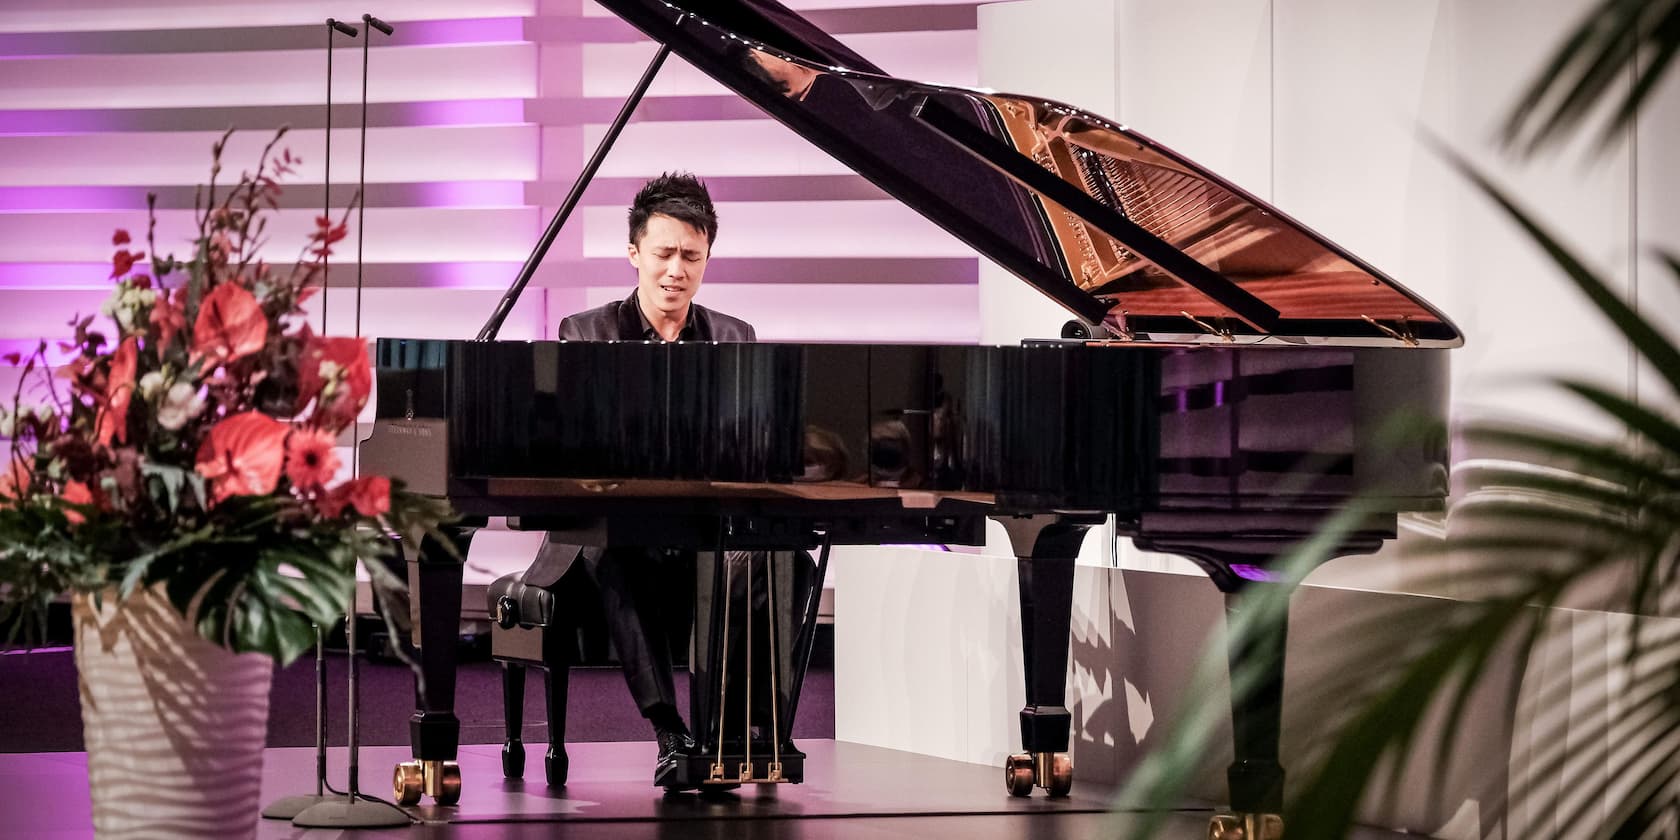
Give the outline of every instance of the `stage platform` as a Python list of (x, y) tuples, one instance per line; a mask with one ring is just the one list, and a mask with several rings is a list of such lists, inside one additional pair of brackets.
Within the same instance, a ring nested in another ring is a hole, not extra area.
[[(259, 838), (426, 838), (656, 838), (852, 838), (894, 840), (960, 837), (964, 840), (1115, 837), (1124, 833), (1132, 815), (1110, 811), (1112, 789), (1078, 782), (1067, 799), (1011, 798), (1004, 792), (1001, 769), (831, 740), (805, 740), (798, 745), (808, 754), (805, 784), (768, 786), (720, 794), (665, 794), (650, 785), (655, 746), (650, 742), (581, 743), (569, 746), (572, 781), (563, 789), (550, 789), (541, 782), (541, 746), (528, 744), (528, 782), (502, 779), (499, 744), (461, 747), (464, 792), (458, 807), (423, 806), (409, 810), (418, 823), (406, 828), (352, 831), (297, 829), (288, 822), (262, 821)], [(0, 785), (6, 804), (0, 811), (0, 837), (63, 840), (91, 838), (84, 753), (0, 754)], [(313, 750), (305, 748), (273, 748), (265, 753), (263, 802), (312, 790)], [(361, 775), (364, 790), (388, 798), (391, 766), (409, 754), (402, 746), (363, 749)], [(1204, 838), (1210, 809), (1190, 807), (1170, 813), (1168, 838)], [(330, 752), (331, 778), (344, 780), (345, 750)], [(1354, 835), (1362, 840), (1401, 836), (1373, 831)]]

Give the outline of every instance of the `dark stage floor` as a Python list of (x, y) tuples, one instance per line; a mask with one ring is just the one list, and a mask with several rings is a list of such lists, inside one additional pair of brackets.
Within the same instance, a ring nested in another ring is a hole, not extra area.
[[(458, 807), (423, 806), (412, 811), (419, 823), (405, 828), (352, 831), (298, 829), (285, 822), (263, 821), (260, 838), (423, 838), (433, 840), (464, 838), (756, 838), (760, 837), (896, 839), (958, 837), (967, 840), (1112, 837), (1122, 835), (1136, 814), (1110, 811), (1111, 789), (1076, 782), (1072, 797), (1052, 801), (1041, 794), (1023, 800), (1006, 796), (998, 769), (830, 740), (806, 740), (806, 782), (721, 795), (664, 794), (650, 785), (652, 742), (584, 743), (571, 747), (572, 783), (560, 790), (542, 785), (538, 761), (528, 783), (501, 778), (498, 745), (466, 746), (460, 753), (465, 788)], [(78, 840), (91, 837), (85, 757), (82, 753), (0, 754), (0, 790), (5, 790), (7, 806), (0, 816), (0, 837)], [(264, 802), (303, 791), (311, 785), (312, 751), (304, 748), (271, 748), (265, 757)], [(361, 776), (364, 788), (384, 794), (393, 762), (407, 757), (405, 747), (365, 748)], [(1165, 838), (1205, 838), (1209, 810), (1188, 808), (1169, 813)], [(345, 752), (336, 748), (329, 759), (337, 778), (343, 779)], [(1361, 840), (1401, 836), (1367, 830), (1353, 835)]]
[[(6, 711), (0, 715), (0, 753), (71, 751), (83, 749), (77, 679), (71, 650), (66, 648), (0, 653), (0, 692), (6, 699)], [(652, 729), (639, 715), (617, 667), (590, 667), (571, 669), (567, 732), (576, 739), (594, 741), (638, 741), (652, 738)], [(361, 736), (363, 745), (400, 745), (408, 743), (407, 719), (413, 707), (412, 676), (404, 665), (363, 660), (360, 670), (363, 714)], [(314, 745), (314, 660), (311, 656), (275, 672), (268, 737), (269, 747)], [(493, 743), (502, 739), (501, 666), (484, 661), (461, 663), (456, 702), (464, 743)], [(814, 667), (808, 673), (794, 730), (795, 738), (832, 738), (834, 734), (833, 671)], [(347, 705), (345, 661), (341, 652), (329, 656), (329, 739), (336, 746), (348, 743), (344, 723)], [(546, 742), (546, 730), (541, 671), (531, 670), (527, 679), (524, 736), (529, 745)], [(678, 698), (687, 698), (687, 672), (680, 670), (674, 675)]]

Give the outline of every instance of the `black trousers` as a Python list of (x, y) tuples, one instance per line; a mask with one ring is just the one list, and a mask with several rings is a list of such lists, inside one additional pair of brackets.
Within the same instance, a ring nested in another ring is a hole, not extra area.
[[(573, 562), (581, 562), (599, 590), (604, 619), (632, 697), (644, 716), (659, 705), (680, 709), (675, 695), (671, 644), (685, 644), (691, 635), (696, 591), (696, 552), (641, 548), (602, 548), (566, 544), (552, 540), (546, 541), (526, 580), (556, 581)], [(757, 645), (754, 657), (758, 673), (767, 673), (770, 646), (766, 637), (772, 626), (777, 629), (780, 665), (785, 673), (792, 664), (792, 641), (797, 630), (797, 614), (814, 583), (812, 558), (804, 552), (780, 557), (782, 575), (775, 618), (768, 618), (769, 591), (764, 576), (766, 552), (728, 552), (727, 565), (733, 571), (729, 587), (735, 612), (729, 629), (731, 669), (738, 673), (746, 666), (742, 654), (746, 622), (741, 617), (751, 615)], [(754, 707), (768, 707), (770, 682), (762, 679), (755, 689)], [(744, 611), (748, 596), (747, 566), (755, 563), (750, 614)], [(710, 601), (709, 575), (702, 575), (707, 581), (698, 597)], [(697, 656), (705, 657), (706, 640), (700, 637)], [(706, 662), (696, 669), (704, 677), (713, 671)], [(739, 703), (738, 687), (731, 688)], [(784, 697), (789, 687), (779, 686)]]

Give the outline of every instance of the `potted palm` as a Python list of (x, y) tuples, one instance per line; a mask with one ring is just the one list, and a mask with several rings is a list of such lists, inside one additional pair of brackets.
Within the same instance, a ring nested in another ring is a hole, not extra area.
[[(1662, 407), (1680, 397), (1680, 347), (1664, 334), (1662, 319), (1631, 304), (1493, 181), (1462, 158), (1444, 149), (1443, 154), (1547, 254), (1560, 271), (1623, 336), (1655, 381), (1643, 400), (1590, 381), (1562, 378), (1555, 383), (1601, 413), (1624, 433), (1596, 437), (1530, 420), (1480, 419), (1455, 430), (1456, 439), (1483, 456), (1457, 467), (1456, 490), (1440, 538), (1410, 548), (1411, 580), (1433, 591), (1454, 588), (1467, 597), (1450, 605), (1413, 597), (1377, 614), (1351, 615), (1328, 633), (1339, 645), (1314, 651), (1315, 669), (1291, 694), (1316, 717), (1293, 721), (1296, 743), (1283, 822), (1290, 837), (1344, 837), (1363, 809), (1385, 806), (1408, 769), (1428, 778), (1432, 797), (1480, 798), (1479, 835), (1618, 837), (1672, 836), (1680, 797), (1680, 627), (1672, 617), (1680, 596), (1680, 420)], [(1680, 4), (1672, 0), (1602, 0), (1564, 41), (1512, 111), (1504, 130), (1508, 149), (1526, 155), (1555, 145), (1598, 114), (1607, 97), (1619, 98), (1596, 138), (1602, 150), (1623, 136), (1680, 51)], [(1159, 806), (1179, 803), (1212, 751), (1208, 722), (1218, 710), (1223, 649), (1204, 660), (1182, 724), (1141, 764), (1120, 800)], [(1475, 724), (1469, 711), (1479, 693), (1492, 693), (1514, 731), (1507, 755), (1467, 755), (1463, 738)], [(1227, 629), (1236, 644), (1274, 631), (1294, 586), (1255, 593), (1259, 604)], [(1322, 561), (1330, 534), (1295, 551), (1284, 577), (1295, 584)], [(1264, 663), (1230, 671), (1232, 693), (1252, 691)], [(1130, 823), (1130, 836), (1151, 836), (1165, 825), (1157, 814)], [(1497, 772), (1473, 781), (1456, 766), (1466, 761)], [(1680, 255), (1659, 252), (1659, 262), (1680, 282)]]
[(385, 596), (402, 585), (376, 560), (393, 552), (393, 538), (419, 539), (448, 515), (443, 507), (378, 474), (342, 478), (334, 443), (362, 411), (373, 385), (364, 341), (316, 335), (303, 320), (302, 305), (318, 286), (331, 246), (346, 235), (346, 222), (320, 217), (299, 258), (286, 268), (262, 260), (267, 219), (298, 159), (276, 148), (284, 129), (265, 148), (255, 170), (221, 191), (215, 185), (226, 135), (215, 145), (210, 184), (201, 190), (190, 259), (160, 256), (151, 212), (144, 254), (125, 230), (113, 235), (112, 290), (99, 315), (72, 321), (73, 339), (6, 359), (24, 375), (0, 417), (0, 436), (10, 440), (0, 464), (0, 620), (14, 634), (41, 628), (49, 602), (69, 595), (96, 832), (115, 834), (140, 827), (177, 836), (240, 836), (254, 833), (272, 667), (293, 660), (314, 641), (313, 624), (327, 625), (347, 610), (359, 561)]

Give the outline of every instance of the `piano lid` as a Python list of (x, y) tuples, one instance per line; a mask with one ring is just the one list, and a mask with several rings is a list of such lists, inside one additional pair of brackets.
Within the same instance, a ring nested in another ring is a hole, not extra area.
[(1039, 97), (967, 89), (893, 78), (794, 12), (767, 0), (597, 0), (609, 9), (897, 198), (1079, 316), (1121, 337), (1176, 342), (1287, 342), (1458, 347), (1463, 337), (1442, 313), (1363, 261), (1247, 192), (1148, 138), (1090, 112)]

